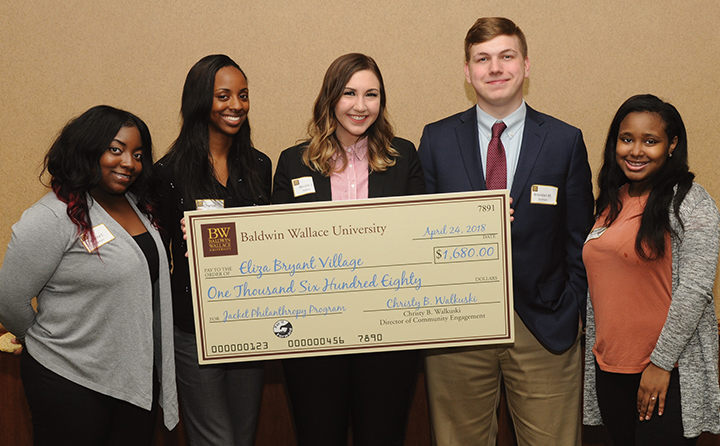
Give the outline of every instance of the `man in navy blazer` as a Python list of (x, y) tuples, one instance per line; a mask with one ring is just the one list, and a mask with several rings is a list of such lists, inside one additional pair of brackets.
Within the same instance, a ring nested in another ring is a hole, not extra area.
[(502, 18), (480, 18), (467, 33), (465, 75), (477, 94), (477, 107), (425, 126), (419, 148), (428, 194), (486, 189), (488, 160), (497, 156), (498, 145), (491, 142), (499, 137), (504, 174), (497, 188), (508, 188), (513, 201), (512, 246), (515, 313), (515, 343), (509, 346), (442, 349), (429, 352), (426, 359), (427, 381), (434, 440), (437, 445), (494, 445), (497, 431), (496, 410), (502, 376), (519, 445), (581, 445), (581, 351), (579, 343), (581, 322), (585, 315), (587, 282), (581, 254), (585, 238), (592, 225), (593, 205), (591, 174), (581, 131), (550, 116), (537, 112), (524, 103), (523, 86), (530, 68), (525, 35), (512, 21)]

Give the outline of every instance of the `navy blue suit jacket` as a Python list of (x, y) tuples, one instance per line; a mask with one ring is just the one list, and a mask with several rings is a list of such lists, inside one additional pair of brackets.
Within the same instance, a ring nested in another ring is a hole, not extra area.
[[(587, 280), (582, 258), (582, 249), (585, 238), (593, 223), (593, 201), (591, 175), (585, 144), (580, 130), (550, 116), (537, 112), (528, 106), (520, 154), (510, 194), (513, 199), (514, 219), (512, 230), (513, 279), (515, 310), (532, 333), (549, 351), (562, 352), (572, 346), (577, 337), (578, 323), (580, 316), (584, 321), (587, 295)], [(486, 186), (479, 146), (476, 107), (428, 125), (424, 129), (419, 149), (419, 155), (425, 176), (428, 193), (438, 193), (485, 190)], [(531, 204), (531, 188), (534, 184), (558, 187), (557, 205)]]

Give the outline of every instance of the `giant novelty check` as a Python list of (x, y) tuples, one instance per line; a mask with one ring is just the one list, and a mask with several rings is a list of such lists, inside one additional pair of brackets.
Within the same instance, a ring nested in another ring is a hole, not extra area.
[(514, 341), (509, 202), (507, 190), (239, 208), (187, 212), (188, 247), (199, 360), (200, 364), (308, 356), (505, 343)]

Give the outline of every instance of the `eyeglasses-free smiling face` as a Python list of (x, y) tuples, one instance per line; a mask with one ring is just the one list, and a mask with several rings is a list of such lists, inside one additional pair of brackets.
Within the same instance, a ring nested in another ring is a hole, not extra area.
[(524, 79), (529, 77), (529, 59), (523, 56), (520, 41), (517, 36), (500, 35), (489, 40), (472, 46), (470, 50), (470, 57), (464, 68), (467, 82), (472, 85), (475, 90), (478, 104), (483, 111), (498, 119), (503, 119), (518, 108), (522, 102)]
[(631, 196), (640, 196), (650, 191), (652, 184), (652, 180), (665, 163), (677, 144), (678, 138), (669, 141), (665, 131), (665, 124), (659, 114), (651, 112), (634, 112), (628, 114), (620, 124), (616, 148), (616, 159), (620, 168), (630, 181), (629, 192)]
[(363, 136), (378, 117), (380, 109), (380, 83), (378, 78), (371, 70), (363, 70), (354, 73), (346, 85), (342, 94), (334, 110), (338, 125), (335, 131), (335, 135), (344, 147), (352, 146)]
[(238, 131), (247, 118), (249, 110), (249, 94), (247, 81), (241, 71), (232, 66), (226, 66), (217, 71), (215, 78), (213, 103), (210, 115), (209, 130), (212, 139), (213, 133), (232, 138)]
[(142, 161), (143, 152), (141, 134), (135, 126), (122, 127), (110, 144), (109, 148), (100, 156), (99, 163), (101, 174), (101, 179), (94, 192), (116, 195), (124, 194), (141, 173), (143, 168)]

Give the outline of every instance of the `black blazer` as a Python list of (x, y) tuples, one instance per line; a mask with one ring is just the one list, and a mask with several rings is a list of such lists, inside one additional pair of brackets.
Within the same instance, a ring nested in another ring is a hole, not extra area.
[[(167, 155), (157, 162), (154, 167), (156, 194), (157, 216), (168, 246), (172, 260), (173, 268), (171, 278), (174, 321), (174, 325), (184, 332), (189, 333), (195, 333), (195, 326), (190, 283), (189, 263), (185, 256), (187, 248), (180, 225), (180, 221), (184, 216), (184, 212), (188, 210), (196, 210), (195, 203), (186, 203), (180, 191), (182, 186), (183, 178), (176, 178), (171, 164), (167, 164)], [(243, 173), (238, 179), (240, 196), (233, 197), (232, 189), (223, 188), (217, 181), (213, 179), (217, 185), (215, 193), (204, 196), (195, 197), (201, 199), (223, 199), (226, 207), (236, 207), (251, 206), (259, 202), (267, 205), (272, 179), (272, 170), (270, 158), (256, 149), (252, 149), (254, 155), (258, 158), (259, 176), (259, 186), (263, 192), (263, 197), (259, 199), (254, 199), (247, 185), (247, 181), (243, 181)]]
[[(303, 143), (283, 151), (280, 156), (274, 178), (272, 198), (273, 204), (322, 201), (332, 201), (330, 177), (325, 176), (311, 169), (302, 162), (302, 152), (308, 143)], [(392, 147), (399, 152), (395, 165), (382, 172), (371, 172), (368, 178), (368, 198), (423, 194), (425, 193), (425, 181), (417, 152), (412, 142), (399, 138), (393, 138)], [(292, 180), (297, 178), (311, 176), (314, 184), (315, 192), (298, 197), (294, 197), (292, 185)]]
[[(586, 316), (587, 280), (582, 258), (582, 249), (585, 238), (593, 223), (593, 200), (591, 175), (585, 144), (580, 130), (550, 116), (537, 112), (528, 106), (520, 154), (510, 193), (513, 199), (514, 217), (512, 228), (513, 283), (515, 310), (535, 337), (551, 351), (563, 352), (572, 346), (577, 336), (579, 319)], [(436, 193), (485, 190), (486, 186), (479, 146), (476, 107), (426, 126), (423, 132), (419, 152), (429, 193)], [(557, 187), (557, 205), (531, 203), (531, 189), (534, 184)]]

